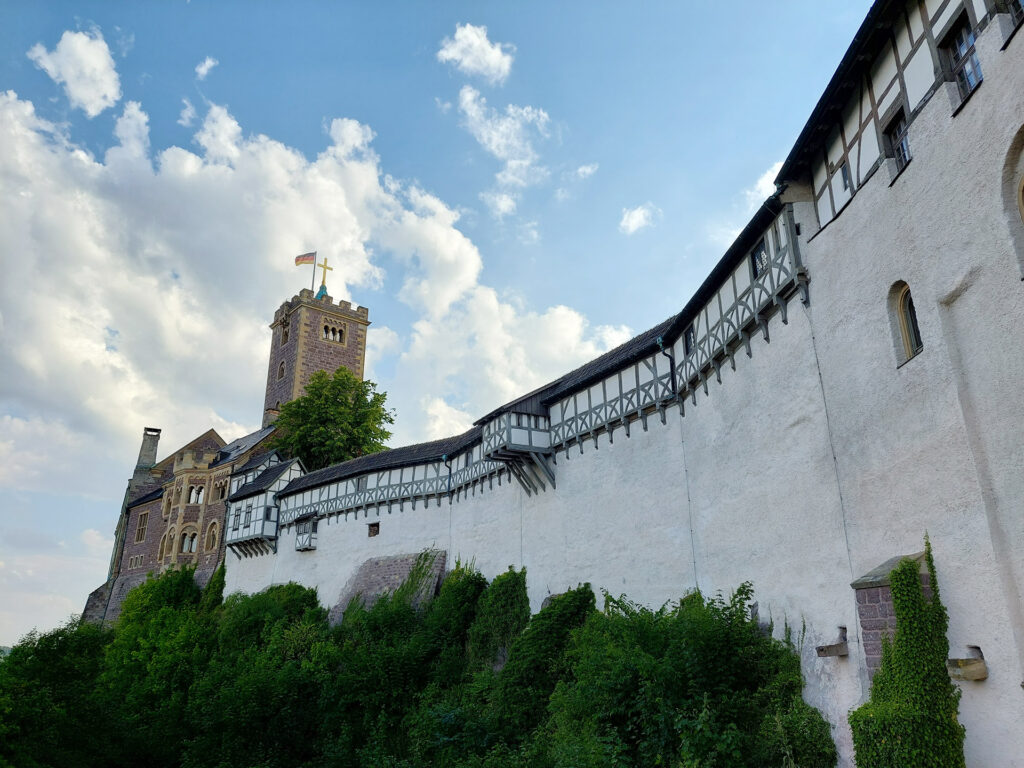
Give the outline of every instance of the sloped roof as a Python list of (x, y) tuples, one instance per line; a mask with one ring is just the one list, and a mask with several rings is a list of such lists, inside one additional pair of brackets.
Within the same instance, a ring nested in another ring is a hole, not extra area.
[(243, 474), (256, 468), (266, 461), (270, 457), (275, 454), (281, 455), (275, 450), (270, 450), (253, 455), (249, 460), (233, 472), (233, 474)]
[(229, 496), (228, 501), (236, 501), (261, 492), (269, 488), (296, 460), (292, 460), (271, 466), (259, 475), (251, 482), (243, 486)]
[(388, 450), (359, 457), (315, 471), (291, 481), (278, 495), (283, 496), (299, 492), (303, 490), (368, 472), (441, 459), (442, 455), (453, 456), (480, 440), (482, 432), (481, 427), (475, 427), (460, 435)]
[(131, 508), (161, 498), (164, 494), (164, 488), (161, 486), (144, 494), (130, 501), (126, 506), (126, 508)]
[(269, 425), (247, 435), (238, 438), (222, 448), (218, 457), (211, 466), (217, 466), (232, 461), (260, 443), (274, 431), (274, 425)]

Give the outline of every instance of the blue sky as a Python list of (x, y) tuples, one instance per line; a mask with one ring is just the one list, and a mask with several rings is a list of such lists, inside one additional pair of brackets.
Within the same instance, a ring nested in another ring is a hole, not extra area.
[(499, 403), (552, 378), (679, 310), (770, 189), (771, 169), (784, 158), (867, 10), (868, 2), (704, 3), (209, 3), (5, 3), (0, 9), (0, 262), (0, 589), (0, 644), (10, 644), (35, 624), (47, 629), (81, 607), (88, 591), (102, 582), (121, 496), (145, 425), (164, 428), (161, 456), (212, 425), (228, 440), (259, 425), (270, 318), (278, 303), (309, 284), (309, 272), (292, 266), (293, 256), (315, 248), (336, 267), (328, 282), (331, 294), (371, 308), (370, 371), (398, 412), (395, 444), (449, 435)]

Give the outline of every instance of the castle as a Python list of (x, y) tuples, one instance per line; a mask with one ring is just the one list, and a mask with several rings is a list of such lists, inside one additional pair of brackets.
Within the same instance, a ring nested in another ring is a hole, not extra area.
[[(287, 580), (309, 585), (335, 614), (351, 598), (388, 584), (416, 552), (433, 549), (448, 561), (472, 559), (489, 578), (513, 565), (527, 567), (531, 606), (580, 582), (656, 606), (696, 588), (711, 593), (753, 580), (761, 619), (803, 628), (799, 640), (807, 699), (830, 720), (844, 766), (853, 759), (846, 713), (865, 699), (885, 634), (895, 626), (887, 574), (898, 557), (918, 553), (928, 532), (948, 613), (951, 672), (959, 681), (968, 766), (1024, 767), (1024, 334), (1024, 0), (877, 0), (777, 174), (776, 193), (764, 202), (680, 312), (625, 344), (484, 416), (465, 434), (375, 454), (312, 472), (260, 449), (259, 431), (228, 461), (199, 440), (172, 469), (142, 466), (136, 473), (173, 477), (153, 490), (130, 486), (118, 540), (139, 536), (136, 510), (147, 509), (178, 542), (199, 513), (183, 502), (198, 460), (213, 482), (229, 482), (220, 513), (228, 591), (254, 592)], [(271, 353), (271, 380), (302, 358), (287, 357), (277, 324)], [(116, 592), (131, 545), (119, 542), (108, 590)], [(294, 380), (272, 391), (268, 380), (267, 410), (301, 390)]]
[(107, 581), (89, 595), (83, 615), (88, 621), (116, 620), (126, 594), (153, 573), (184, 565), (195, 567), (197, 581), (204, 585), (225, 557), (225, 514), (231, 478), (253, 471), (269, 454), (267, 443), (274, 430), (273, 424), (282, 404), (301, 395), (312, 374), (319, 370), (332, 372), (343, 365), (362, 379), (364, 368), (368, 310), (345, 301), (335, 302), (323, 289), (317, 296), (307, 289), (280, 305), (273, 320), (262, 428), (227, 444), (212, 428), (157, 462), (160, 429), (146, 427), (137, 463), (127, 487), (115, 533), (115, 542)]

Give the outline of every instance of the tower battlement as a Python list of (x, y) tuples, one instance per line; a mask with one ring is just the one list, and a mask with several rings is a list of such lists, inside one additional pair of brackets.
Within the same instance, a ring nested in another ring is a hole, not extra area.
[(304, 289), (277, 308), (270, 326), (272, 331), (264, 409), (263, 427), (275, 421), (283, 404), (302, 395), (312, 373), (322, 370), (330, 373), (344, 366), (361, 379), (364, 375), (366, 331), (370, 323), (368, 308), (342, 300), (336, 302), (329, 294), (317, 299), (312, 290)]

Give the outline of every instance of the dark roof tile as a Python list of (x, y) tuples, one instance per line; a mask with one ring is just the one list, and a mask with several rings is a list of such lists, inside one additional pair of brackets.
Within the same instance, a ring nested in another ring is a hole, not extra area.
[(229, 496), (228, 501), (236, 501), (254, 495), (267, 489), (291, 466), (292, 461), (288, 461), (271, 466), (260, 474), (251, 482), (243, 486)]
[(482, 430), (478, 427), (474, 427), (463, 434), (438, 440), (383, 451), (359, 457), (315, 471), (291, 481), (278, 495), (289, 495), (310, 488), (369, 472), (407, 465), (437, 460), (446, 455), (453, 456), (480, 440)]

